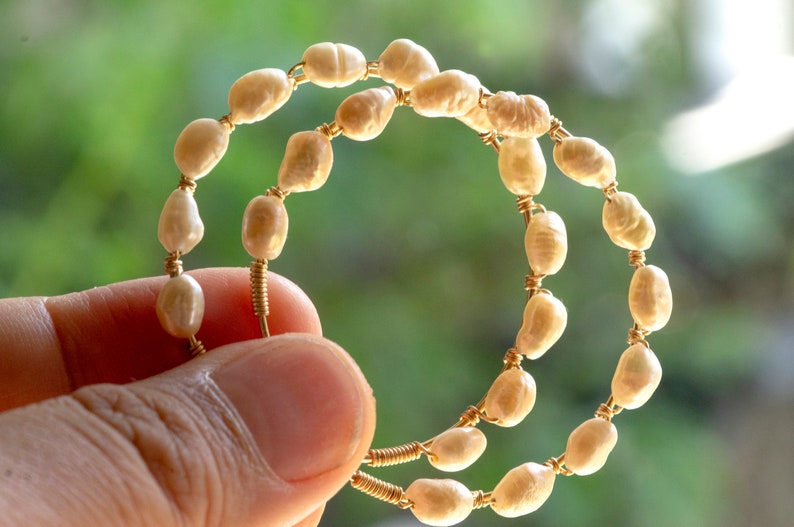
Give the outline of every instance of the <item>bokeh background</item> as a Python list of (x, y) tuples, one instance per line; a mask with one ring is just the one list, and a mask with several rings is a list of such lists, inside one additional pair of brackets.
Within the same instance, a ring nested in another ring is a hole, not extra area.
[[(618, 162), (620, 188), (635, 193), (654, 217), (659, 234), (647, 258), (667, 271), (675, 293), (675, 312), (669, 326), (650, 340), (666, 371), (661, 387), (646, 407), (616, 417), (621, 438), (606, 467), (591, 477), (558, 478), (554, 494), (539, 512), (510, 521), (481, 509), (466, 520), (470, 526), (785, 526), (794, 518), (792, 270), (794, 131), (794, 10), (787, 0), (594, 0), (303, 2), (3, 0), (0, 13), (0, 296), (53, 295), (162, 272), (163, 250), (155, 238), (159, 209), (179, 177), (171, 158), (174, 139), (189, 120), (225, 115), (227, 89), (244, 72), (263, 67), (291, 68), (310, 44), (328, 40), (355, 45), (373, 61), (391, 40), (407, 36), (431, 50), (442, 70), (456, 68), (475, 74), (486, 87), (541, 95), (573, 134), (593, 137), (611, 149)], [(317, 303), (326, 334), (352, 352), (373, 385), (379, 406), (378, 446), (429, 438), (485, 393), (519, 324), (524, 295), (523, 225), (512, 198), (499, 181), (494, 152), (457, 121), (423, 119), (403, 107), (382, 136), (364, 145), (336, 138), (334, 171), (323, 191), (289, 198), (290, 241), (271, 269), (297, 281)], [(552, 163), (540, 201), (567, 219), (570, 250), (564, 271), (544, 282), (569, 307), (570, 327), (555, 349), (528, 367), (538, 382), (539, 400), (532, 415), (515, 430), (486, 429), (491, 445), (480, 463), (456, 476), (472, 488), (492, 489), (504, 472), (526, 460), (542, 461), (563, 451), (567, 434), (603, 401), (631, 319), (625, 301), (630, 272), (624, 252), (610, 244), (599, 223), (603, 197), (562, 177)], [(237, 128), (224, 161), (200, 185), (197, 196), (207, 231), (203, 243), (184, 259), (188, 267), (248, 265), (239, 241), (240, 217), (249, 199), (273, 184), (288, 135), (332, 120), (335, 106), (359, 85), (334, 91), (303, 85), (285, 108), (261, 124)], [(329, 504), (322, 526), (415, 526), (411, 515), (346, 489)], [(406, 468), (379, 470), (377, 474), (403, 485), (435, 473), (423, 462)]]

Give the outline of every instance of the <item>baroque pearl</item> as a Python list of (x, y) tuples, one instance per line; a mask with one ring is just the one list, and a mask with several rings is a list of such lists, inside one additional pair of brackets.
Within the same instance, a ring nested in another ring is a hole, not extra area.
[(656, 233), (655, 226), (650, 215), (641, 205), (635, 196), (627, 192), (615, 192), (604, 204), (602, 215), (602, 223), (605, 230), (612, 241), (620, 247), (630, 250), (644, 251), (650, 248)]
[(634, 272), (629, 288), (629, 303), (630, 311), (635, 322), (643, 329), (649, 331), (656, 331), (664, 327), (670, 319), (673, 304), (672, 293), (667, 275), (659, 267), (652, 265), (640, 267)]
[(525, 248), (529, 264), (536, 275), (549, 275), (557, 273), (562, 267), (567, 255), (567, 234), (564, 222), (558, 214), (552, 211), (536, 213), (532, 216), (525, 233)]
[(431, 465), (442, 471), (455, 472), (467, 468), (479, 458), (485, 450), (487, 445), (487, 440), (482, 431), (474, 427), (467, 426), (449, 429), (435, 437), (430, 444), (429, 450), (432, 455), (428, 458)]
[(615, 181), (616, 170), (614, 158), (608, 150), (590, 138), (578, 137), (565, 137), (553, 148), (553, 158), (559, 169), (567, 176), (583, 185), (605, 189)]
[(519, 423), (531, 412), (536, 400), (536, 384), (534, 378), (527, 372), (518, 368), (512, 368), (502, 372), (495, 380), (485, 396), (484, 407), (484, 412), (488, 417), (496, 419), (496, 424), (505, 427), (512, 427)]
[(626, 409), (635, 409), (640, 407), (648, 401), (660, 383), (662, 375), (662, 367), (656, 355), (643, 343), (635, 343), (624, 351), (619, 360), (611, 385), (612, 395), (614, 403)]
[(309, 80), (316, 85), (327, 88), (342, 87), (350, 85), (363, 77), (367, 71), (367, 63), (366, 59), (361, 51), (349, 45), (325, 42), (310, 46), (304, 53), (302, 59), (304, 72)]
[(516, 350), (530, 359), (536, 359), (543, 355), (562, 335), (567, 324), (567, 312), (561, 301), (549, 294), (540, 293), (533, 296), (527, 301), (524, 311), (522, 324), (516, 338)]
[(163, 328), (171, 335), (180, 338), (189, 338), (197, 333), (202, 321), (204, 310), (204, 297), (201, 287), (195, 279), (185, 273), (169, 278), (158, 295), (156, 303), (156, 313)]
[(439, 73), (439, 69), (433, 56), (423, 47), (408, 39), (399, 39), (390, 43), (379, 58), (379, 74), (384, 81), (403, 89), (410, 89), (420, 82)]
[(235, 125), (253, 123), (264, 119), (283, 106), (289, 99), (293, 91), (293, 82), (284, 71), (274, 68), (257, 69), (245, 74), (234, 82), (228, 94), (228, 104), (231, 111), (230, 119)]
[(532, 95), (519, 95), (511, 91), (500, 91), (488, 98), (487, 103), (488, 116), (500, 135), (514, 137), (536, 138), (546, 133), (550, 128), (551, 118), (548, 106), (544, 100)]
[(410, 510), (418, 520), (428, 525), (441, 527), (453, 525), (465, 519), (471, 512), (473, 508), (473, 497), (471, 493), (463, 484), (451, 479), (417, 479), (405, 490), (405, 497), (413, 503)]
[(613, 423), (600, 418), (591, 418), (578, 426), (569, 436), (566, 448), (564, 461), (567, 468), (576, 474), (582, 476), (592, 474), (604, 466), (609, 455), (616, 444), (618, 437), (617, 430)]
[(209, 173), (217, 164), (226, 152), (229, 142), (229, 129), (217, 120), (206, 118), (202, 118), (193, 121), (185, 127), (178, 137), (174, 149), (174, 158), (177, 166), (184, 176), (193, 180), (199, 179)]
[(204, 226), (199, 214), (198, 208), (193, 194), (180, 188), (172, 191), (165, 203), (160, 216), (158, 226), (158, 239), (169, 254), (178, 251), (182, 254), (188, 253), (201, 241), (204, 231)]
[(297, 132), (290, 137), (286, 145), (285, 154), (279, 169), (277, 178), (279, 188), (286, 192), (301, 192), (315, 190), (321, 187), (327, 180), (333, 164), (333, 152), (330, 140), (325, 134), (312, 130), (308, 131)]
[(480, 81), (474, 76), (458, 70), (447, 70), (433, 77), (424, 80), (416, 85), (411, 91), (411, 103), (415, 112), (426, 117), (458, 117), (464, 115), (478, 105), (480, 90)]
[(551, 467), (533, 462), (529, 462), (516, 467), (509, 471), (495, 487), (492, 493), (491, 508), (498, 514), (504, 517), (512, 518), (528, 514), (538, 509), (548, 498), (552, 492), (555, 479), (555, 474)]
[(264, 195), (253, 198), (249, 203), (244, 212), (242, 230), (242, 238), (243, 244), (248, 253), (255, 259), (276, 259), (281, 252), (286, 240), (288, 229), (288, 216), (282, 200), (275, 196)]
[(387, 86), (369, 89), (352, 95), (345, 99), (338, 108), (335, 115), (335, 121), (337, 125), (341, 126), (343, 135), (353, 140), (362, 141), (374, 139), (384, 130), (392, 116), (396, 105), (396, 97), (393, 88)]
[(508, 191), (518, 196), (530, 195), (534, 196), (540, 193), (545, 182), (547, 167), (542, 151), (536, 138), (509, 137), (501, 142), (498, 158), (498, 168), (501, 179)]

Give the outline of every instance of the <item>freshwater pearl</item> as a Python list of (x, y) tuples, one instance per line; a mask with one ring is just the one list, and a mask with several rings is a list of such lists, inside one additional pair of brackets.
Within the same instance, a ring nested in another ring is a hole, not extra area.
[(263, 120), (284, 105), (289, 99), (293, 91), (293, 82), (284, 71), (274, 68), (266, 68), (249, 72), (235, 81), (228, 94), (228, 103), (230, 110), (230, 121), (235, 124), (248, 124)]
[(198, 206), (192, 193), (181, 189), (175, 189), (169, 196), (164, 205), (158, 222), (158, 239), (168, 253), (178, 252), (183, 255), (188, 253), (201, 241), (204, 231), (204, 225), (199, 215)]
[(626, 409), (635, 409), (645, 404), (653, 394), (660, 382), (662, 375), (661, 365), (655, 354), (644, 343), (635, 343), (624, 351), (620, 358), (613, 377), (611, 385), (612, 395), (614, 403)]
[(287, 212), (282, 199), (275, 196), (264, 195), (253, 198), (249, 203), (244, 212), (242, 230), (242, 242), (248, 253), (255, 259), (275, 259), (281, 252), (286, 240), (288, 229), (288, 219)]
[(555, 478), (555, 474), (551, 467), (533, 462), (529, 462), (514, 468), (507, 473), (496, 486), (492, 492), (491, 508), (498, 514), (504, 517), (512, 518), (528, 514), (540, 508), (552, 493)]
[(202, 118), (193, 121), (186, 126), (177, 138), (174, 150), (174, 158), (177, 166), (183, 175), (190, 179), (195, 180), (204, 176), (214, 168), (226, 152), (229, 142), (229, 129), (217, 120), (206, 118)]
[(189, 338), (197, 333), (202, 321), (204, 310), (204, 298), (202, 290), (197, 281), (187, 274), (182, 274), (169, 278), (160, 291), (156, 303), (156, 313), (163, 328), (174, 337), (183, 338)]
[(393, 88), (386, 86), (377, 88), (368, 89), (352, 95), (345, 99), (338, 108), (335, 115), (335, 121), (342, 129), (342, 134), (353, 140), (362, 141), (374, 139), (384, 130), (392, 116), (396, 105), (396, 97)]
[(647, 331), (656, 331), (664, 327), (670, 319), (673, 304), (672, 293), (668, 278), (662, 269), (653, 265), (636, 268), (629, 286), (629, 308), (635, 322), (643, 329)]
[(618, 436), (616, 427), (610, 422), (600, 418), (591, 418), (580, 425), (572, 432), (568, 438), (564, 461), (567, 468), (576, 474), (582, 476), (592, 474), (604, 466), (609, 455), (616, 444)]
[(308, 131), (297, 132), (290, 137), (286, 145), (285, 154), (279, 169), (277, 178), (279, 188), (286, 192), (304, 192), (318, 189), (327, 181), (333, 164), (333, 152), (330, 140), (325, 134), (312, 130)]
[(553, 148), (553, 158), (558, 167), (564, 174), (582, 185), (601, 188), (605, 188), (615, 182), (616, 169), (614, 159), (608, 150), (590, 138), (578, 137), (565, 137)]
[(304, 53), (302, 58), (303, 66), (303, 71), (311, 82), (321, 87), (330, 88), (347, 86), (364, 77), (367, 71), (367, 60), (361, 51), (349, 45), (325, 42), (310, 46)]
[(534, 378), (527, 372), (521, 369), (514, 368), (503, 371), (495, 380), (486, 394), (484, 402), (484, 413), (490, 418), (496, 419), (496, 424), (505, 427), (512, 427), (519, 423), (531, 412), (536, 400), (536, 384)]
[(428, 459), (431, 465), (442, 471), (455, 472), (467, 468), (479, 458), (485, 450), (487, 445), (487, 440), (482, 431), (474, 427), (467, 426), (450, 429), (440, 434), (433, 439), (429, 448), (431, 455)]
[(471, 512), (473, 508), (473, 497), (470, 491), (463, 485), (455, 480), (447, 479), (417, 479), (405, 490), (405, 497), (413, 503), (411, 511), (419, 521), (431, 526), (451, 526), (465, 519)]
[(552, 211), (533, 213), (525, 233), (525, 249), (530, 267), (536, 275), (551, 275), (556, 273), (563, 267), (567, 254), (567, 235), (565, 225), (561, 217)]
[(399, 39), (390, 43), (378, 59), (379, 65), (379, 74), (384, 81), (403, 89), (410, 89), (420, 82), (439, 73), (439, 69), (433, 56), (423, 47), (408, 39)]

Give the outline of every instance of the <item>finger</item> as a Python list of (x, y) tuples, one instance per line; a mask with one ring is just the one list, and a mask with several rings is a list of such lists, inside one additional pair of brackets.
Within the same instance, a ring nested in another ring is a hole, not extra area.
[[(124, 383), (158, 374), (190, 359), (184, 340), (171, 337), (161, 328), (154, 309), (157, 293), (168, 278), (159, 277), (129, 281), (57, 297), (0, 300), (0, 411), (66, 393), (82, 386), (102, 382)], [(232, 342), (260, 337), (258, 321), (252, 314), (248, 275), (246, 269), (207, 269), (190, 272), (202, 286), (206, 304), (204, 321), (198, 335), (208, 350)], [(308, 297), (296, 286), (281, 276), (270, 273), (269, 280), (271, 314), (268, 321), (273, 334), (288, 332), (322, 333), (315, 308)]]
[(305, 518), (301, 521), (294, 525), (293, 527), (316, 527), (318, 526), (324, 511), (324, 506), (315, 510), (311, 513)]
[(294, 526), (314, 521), (321, 506), (347, 482), (366, 452), (374, 431), (374, 402), (369, 387), (353, 361), (341, 348), (318, 336), (292, 334), (228, 345), (156, 377), (125, 385), (93, 385), (71, 394), (0, 414), (0, 462), (5, 474), (0, 480), (0, 524), (49, 526), (98, 525), (145, 525), (172, 526), (247, 525)]

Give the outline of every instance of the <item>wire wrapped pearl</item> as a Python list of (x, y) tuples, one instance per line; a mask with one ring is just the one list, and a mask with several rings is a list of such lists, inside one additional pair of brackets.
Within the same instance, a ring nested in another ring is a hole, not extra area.
[(440, 434), (433, 439), (429, 447), (430, 455), (428, 459), (431, 465), (440, 470), (448, 472), (454, 472), (462, 470), (473, 464), (482, 454), (486, 450), (487, 440), (482, 431), (474, 427), (467, 426), (450, 429)]
[(464, 520), (471, 512), (473, 508), (473, 498), (471, 492), (462, 484), (452, 479), (417, 479), (405, 490), (405, 497), (413, 503), (411, 511), (419, 521), (431, 526), (451, 526)]
[(629, 306), (634, 321), (643, 329), (647, 331), (656, 331), (664, 327), (670, 319), (673, 304), (672, 293), (667, 275), (658, 266), (648, 265), (639, 268), (635, 271), (629, 286)]
[(182, 189), (175, 189), (169, 196), (165, 203), (160, 216), (158, 226), (158, 239), (166, 250), (170, 253), (178, 252), (183, 255), (188, 253), (201, 241), (204, 231), (204, 225), (199, 215), (198, 206), (192, 193)]
[(286, 241), (288, 226), (288, 219), (287, 212), (282, 199), (275, 196), (264, 195), (253, 198), (246, 207), (243, 218), (242, 235), (243, 244), (248, 253), (255, 259), (263, 259), (268, 260), (277, 258), (280, 254)]
[(177, 166), (183, 175), (192, 180), (196, 180), (208, 174), (217, 164), (226, 152), (229, 142), (229, 129), (217, 120), (206, 118), (202, 118), (193, 121), (186, 126), (177, 138), (174, 150), (174, 158)]
[(325, 134), (314, 130), (298, 132), (290, 137), (286, 145), (285, 154), (279, 169), (277, 178), (279, 188), (286, 192), (303, 192), (318, 189), (327, 181), (333, 164), (333, 152), (330, 140)]
[(609, 455), (617, 442), (618, 436), (616, 427), (609, 421), (596, 417), (588, 420), (579, 425), (569, 436), (565, 453), (565, 466), (574, 473), (581, 476), (592, 474), (604, 466)]
[(533, 196), (540, 193), (545, 182), (547, 168), (544, 156), (537, 140), (532, 138), (509, 137), (501, 142), (498, 159), (498, 168), (501, 179), (508, 191), (518, 196), (528, 195)]
[(156, 303), (156, 312), (159, 320), (164, 330), (176, 338), (189, 338), (197, 333), (202, 321), (204, 310), (204, 297), (201, 287), (195, 279), (185, 273), (168, 279), (158, 295)]
[(550, 128), (551, 118), (548, 106), (544, 100), (533, 95), (519, 95), (511, 91), (500, 91), (487, 99), (487, 111), (489, 119), (500, 135), (530, 138), (536, 138), (546, 133)]
[(557, 273), (562, 267), (566, 259), (568, 247), (567, 242), (567, 234), (564, 222), (558, 214), (552, 211), (537, 212), (532, 216), (525, 233), (525, 249), (529, 264), (536, 275), (551, 275)]
[(545, 354), (562, 335), (567, 324), (567, 312), (561, 301), (549, 294), (536, 294), (527, 301), (524, 311), (522, 324), (516, 339), (516, 350), (530, 359), (536, 359)]
[(378, 59), (380, 76), (385, 81), (403, 89), (410, 89), (420, 82), (439, 73), (439, 69), (433, 56), (423, 47), (408, 39), (399, 39), (390, 43)]
[(310, 46), (304, 53), (302, 59), (304, 72), (309, 80), (316, 85), (326, 88), (342, 87), (350, 85), (365, 76), (367, 72), (367, 62), (362, 52), (356, 48), (345, 44), (335, 44), (328, 41)]
[(629, 250), (644, 251), (651, 247), (656, 231), (654, 223), (650, 215), (641, 205), (635, 196), (627, 192), (616, 192), (610, 196), (604, 205), (602, 215), (602, 224), (610, 239), (618, 246)]
[(662, 375), (661, 365), (655, 354), (644, 343), (635, 343), (624, 351), (620, 358), (611, 384), (612, 396), (614, 403), (626, 409), (635, 409), (640, 407), (648, 401), (660, 383)]
[(608, 150), (592, 139), (581, 137), (565, 137), (553, 148), (553, 158), (558, 167), (565, 175), (583, 185), (605, 189), (615, 182), (616, 169), (614, 158)]
[(464, 115), (478, 105), (480, 89), (480, 81), (474, 76), (458, 70), (448, 70), (418, 83), (411, 91), (411, 103), (415, 112), (426, 117), (458, 117)]
[(394, 90), (387, 86), (365, 90), (350, 96), (343, 101), (338, 108), (335, 115), (335, 121), (342, 129), (342, 134), (353, 140), (360, 141), (367, 141), (375, 138), (384, 130), (393, 114), (397, 100)]
[(529, 462), (514, 468), (507, 473), (495, 487), (492, 494), (491, 508), (498, 514), (504, 517), (512, 518), (528, 514), (536, 510), (542, 506), (551, 494), (555, 480), (555, 473), (551, 467), (533, 462)]
[(487, 416), (494, 419), (497, 425), (505, 427), (512, 427), (521, 422), (533, 409), (536, 399), (536, 384), (534, 378), (527, 372), (521, 369), (509, 369), (502, 372), (495, 380), (486, 394), (484, 402), (484, 411)]
[(293, 91), (293, 82), (284, 71), (274, 68), (266, 68), (249, 72), (235, 81), (228, 94), (228, 104), (231, 111), (230, 119), (233, 124), (247, 124), (261, 121), (283, 106), (289, 99)]

